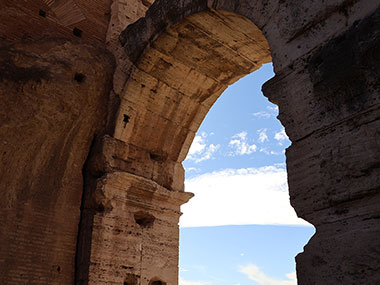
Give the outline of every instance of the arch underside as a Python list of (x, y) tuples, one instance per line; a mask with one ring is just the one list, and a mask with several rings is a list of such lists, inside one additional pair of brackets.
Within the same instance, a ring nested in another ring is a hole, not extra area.
[[(276, 76), (263, 86), (264, 95), (279, 106), (279, 117), (292, 143), (286, 152), (290, 200), (298, 215), (316, 226), (316, 234), (297, 258), (297, 275), (299, 284), (377, 284), (379, 280), (380, 246), (379, 238), (380, 180), (379, 132), (380, 126), (379, 48), (380, 44), (380, 10), (378, 1), (356, 0), (313, 1), (207, 0), (161, 0), (154, 3), (144, 17), (125, 29), (125, 25), (142, 16), (151, 0), (113, 0), (100, 0), (93, 4), (83, 0), (57, 1), (7, 1), (0, 13), (1, 33), (0, 98), (1, 139), (0, 148), (1, 227), (0, 236), (0, 283), (22, 284), (27, 283), (71, 284), (76, 273), (75, 284), (119, 284), (136, 282), (146, 285), (153, 281), (176, 285), (178, 276), (178, 223), (181, 205), (193, 196), (183, 191), (184, 173), (181, 163), (201, 122), (217, 98), (229, 84), (273, 59)], [(114, 36), (124, 29), (117, 40)], [(114, 58), (117, 66), (113, 74)]]
[[(105, 138), (102, 143), (102, 153), (112, 170), (103, 181), (98, 180), (97, 184), (102, 185), (103, 205), (107, 205), (105, 213), (95, 215), (92, 219), (96, 230), (91, 233), (89, 239), (98, 234), (111, 236), (105, 241), (93, 242), (89, 259), (93, 261), (86, 276), (79, 277), (83, 280), (99, 280), (98, 272), (103, 272), (101, 279), (122, 280), (122, 275), (116, 274), (118, 263), (113, 260), (121, 259), (125, 254), (136, 257), (128, 260), (129, 265), (125, 272), (137, 276), (145, 284), (154, 277), (168, 284), (176, 284), (178, 280), (178, 222), (180, 214), (179, 206), (190, 198), (192, 194), (184, 192), (184, 171), (182, 165), (195, 134), (208, 111), (226, 88), (240, 78), (260, 68), (262, 64), (271, 61), (269, 46), (261, 32), (250, 20), (233, 12), (222, 10), (208, 10), (203, 12), (194, 14), (177, 23), (172, 25), (147, 47), (136, 63), (123, 92), (113, 138)], [(119, 243), (117, 253), (111, 246), (115, 239), (108, 225), (115, 225), (117, 219), (117, 225), (124, 224), (123, 231), (132, 233), (125, 237), (125, 246)], [(143, 211), (153, 222), (147, 227), (136, 226), (133, 217)], [(103, 264), (106, 259), (112, 265), (108, 268)], [(99, 165), (99, 158), (95, 157), (93, 165)], [(141, 243), (144, 247), (136, 250)], [(104, 253), (107, 258), (99, 257)]]
[[(123, 32), (121, 40), (125, 54), (134, 63), (122, 94), (122, 101), (114, 135), (118, 139), (135, 148), (145, 157), (138, 162), (148, 171), (138, 172), (137, 168), (128, 171), (154, 181), (170, 190), (182, 191), (184, 177), (181, 163), (186, 155), (195, 133), (207, 112), (226, 87), (272, 59), (266, 38), (271, 44), (274, 63), (277, 68), (276, 77), (264, 85), (264, 94), (280, 107), (280, 120), (284, 125), (293, 143), (287, 152), (287, 162), (291, 202), (300, 216), (316, 225), (317, 233), (306, 248), (306, 252), (297, 257), (297, 269), (298, 279), (301, 284), (334, 284), (341, 282), (356, 282), (362, 278), (376, 280), (372, 265), (373, 257), (365, 257), (369, 250), (362, 247), (350, 250), (347, 254), (351, 259), (358, 255), (365, 261), (360, 274), (355, 275), (355, 270), (350, 259), (339, 265), (337, 260), (346, 255), (336, 251), (328, 244), (330, 239), (335, 248), (340, 248), (338, 240), (344, 238), (342, 245), (350, 243), (359, 235), (364, 241), (374, 238), (377, 227), (362, 235), (363, 229), (373, 226), (374, 222), (359, 225), (359, 220), (371, 221), (374, 214), (369, 205), (364, 211), (362, 205), (366, 195), (371, 195), (378, 184), (372, 167), (377, 159), (369, 158), (363, 163), (354, 153), (356, 148), (347, 146), (361, 141), (350, 130), (351, 120), (371, 108), (377, 99), (364, 102), (352, 96), (350, 84), (353, 78), (361, 78), (367, 94), (355, 95), (373, 97), (371, 80), (355, 74), (355, 63), (349, 60), (355, 57), (358, 63), (367, 48), (358, 53), (356, 35), (367, 29), (354, 25), (351, 32), (334, 41), (328, 42), (329, 38), (337, 35), (339, 29), (343, 32), (358, 14), (347, 20), (345, 28), (338, 28), (342, 21), (341, 8), (348, 13), (372, 8), (340, 2), (326, 13), (303, 2), (304, 12), (300, 13), (300, 7), (275, 2), (267, 4), (279, 15), (269, 23), (255, 13), (264, 8), (260, 3), (256, 11), (246, 0), (231, 6), (228, 1), (211, 1), (210, 6), (240, 11), (246, 7), (251, 20), (230, 11), (209, 9), (182, 18), (177, 23), (160, 26), (160, 21), (152, 20), (148, 10), (147, 18)], [(139, 47), (128, 41), (128, 36), (144, 25), (148, 28), (141, 33), (141, 54), (137, 53)], [(375, 123), (370, 127), (363, 122), (359, 132), (370, 141)], [(336, 59), (326, 56), (335, 49), (346, 53), (346, 62), (336, 53)], [(369, 173), (364, 169), (371, 169), (371, 179), (366, 178), (368, 188), (362, 184), (363, 176), (354, 173)], [(350, 66), (343, 72), (335, 67), (348, 62)], [(335, 34), (326, 28), (332, 23), (331, 18), (339, 24), (334, 24)], [(169, 8), (162, 21), (167, 24), (171, 16)], [(318, 39), (327, 46), (326, 50), (318, 49)], [(252, 19), (259, 23), (266, 36), (252, 23)], [(122, 119), (127, 114), (132, 120), (125, 125)], [(349, 209), (353, 204), (362, 209), (358, 212)], [(329, 62), (321, 61), (320, 56), (328, 58)], [(369, 153), (361, 152), (362, 157), (369, 157)], [(347, 228), (347, 223), (353, 225), (353, 231)], [(310, 21), (307, 29), (301, 26)], [(311, 11), (310, 18), (305, 16)]]
[[(129, 80), (123, 95), (114, 137), (148, 154), (147, 158), (164, 162), (180, 163), (184, 160), (196, 132), (207, 113), (216, 100), (228, 86), (244, 76), (260, 68), (262, 64), (271, 61), (269, 46), (261, 31), (249, 20), (233, 12), (217, 10), (211, 10), (189, 16), (179, 23), (173, 25), (158, 37), (142, 56)], [(156, 182), (170, 189), (183, 190), (182, 182), (170, 181), (159, 181), (160, 177), (169, 177), (165, 175), (151, 174)], [(126, 124), (123, 119), (125, 114), (131, 119)], [(139, 173), (140, 176), (148, 173)]]

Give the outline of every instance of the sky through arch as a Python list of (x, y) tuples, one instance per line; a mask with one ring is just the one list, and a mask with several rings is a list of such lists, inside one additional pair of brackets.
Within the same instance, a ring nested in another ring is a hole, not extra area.
[(289, 202), (284, 151), (290, 144), (283, 127), (276, 118), (278, 111), (277, 107), (269, 102), (261, 93), (262, 84), (274, 76), (272, 64), (265, 64), (261, 69), (244, 77), (228, 88), (212, 107), (197, 133), (184, 164), (186, 171), (186, 191), (195, 193), (195, 197), (187, 204), (182, 206), (180, 252), (180, 285), (242, 284), (277, 285), (296, 284), (294, 257), (302, 248), (314, 232), (314, 228), (297, 217)]

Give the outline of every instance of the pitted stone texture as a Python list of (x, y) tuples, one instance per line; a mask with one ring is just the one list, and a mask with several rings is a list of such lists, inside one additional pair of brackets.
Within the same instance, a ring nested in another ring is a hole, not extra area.
[(252, 0), (201, 0), (193, 1), (179, 0), (156, 1), (147, 12), (146, 17), (141, 19), (135, 24), (124, 31), (121, 35), (121, 41), (128, 50), (127, 54), (135, 59), (139, 57), (149, 45), (170, 26), (183, 20), (190, 15), (207, 11), (211, 9), (230, 11), (245, 17), (254, 23), (264, 34), (272, 51), (272, 55), (275, 71), (280, 71), (290, 65), (298, 58), (310, 52), (321, 44), (347, 30), (355, 21), (360, 20), (372, 13), (378, 6), (378, 2), (372, 1), (334, 0), (327, 3), (321, 3), (313, 1), (303, 1), (301, 4), (298, 0), (286, 1), (273, 0), (269, 1)]
[[(378, 132), (380, 112), (379, 106), (380, 92), (378, 85), (380, 71), (377, 64), (379, 56), (378, 48), (380, 31), (372, 27), (378, 27), (380, 8), (373, 15), (354, 26), (344, 34), (328, 43), (309, 57), (300, 59), (292, 71), (276, 77), (264, 86), (265, 93), (280, 104), (280, 120), (285, 124), (289, 136), (293, 143), (287, 152), (287, 157), (291, 199), (293, 204), (302, 216), (338, 203), (361, 198), (372, 192), (376, 192), (379, 184), (379, 136)], [(294, 96), (283, 96), (290, 93)]]
[(135, 22), (142, 17), (146, 15), (145, 14), (150, 5), (155, 1), (153, 0), (137, 0), (133, 1), (129, 0), (113, 0), (111, 7), (111, 16), (108, 29), (106, 41), (111, 50), (116, 45), (120, 34), (127, 26)]
[[(123, 96), (119, 116), (116, 124), (115, 137), (129, 144), (138, 146), (152, 153), (157, 153), (174, 161), (183, 162), (195, 133), (207, 112), (226, 87), (245, 75), (257, 69), (264, 63), (270, 61), (269, 48), (263, 36), (256, 26), (245, 18), (227, 11), (210, 11), (191, 16), (182, 22), (172, 26), (159, 37), (146, 52), (139, 62), (123, 92)], [(124, 115), (130, 116), (130, 121), (125, 124)]]
[[(378, 210), (379, 200), (377, 196), (377, 214), (365, 217), (356, 217), (322, 225), (317, 228), (317, 232), (321, 232), (313, 237), (305, 247), (305, 253), (296, 256), (298, 284), (324, 284), (328, 285), (343, 284), (379, 284), (379, 268), (380, 242), (378, 238), (380, 214)], [(356, 207), (360, 208), (360, 204), (356, 203), (347, 207), (354, 212)], [(362, 207), (368, 207), (363, 203)]]
[[(179, 205), (191, 197), (183, 191), (183, 169), (180, 164), (186, 155), (195, 133), (211, 106), (228, 85), (258, 68), (272, 57), (277, 76), (263, 87), (266, 96), (280, 107), (280, 118), (293, 144), (287, 153), (291, 201), (299, 215), (317, 225), (317, 233), (297, 260), (299, 284), (375, 284), (380, 278), (375, 264), (380, 264), (376, 222), (379, 216), (379, 156), (378, 65), (378, 14), (363, 20), (379, 7), (378, 1), (354, 0), (315, 1), (203, 0), (161, 0), (154, 3), (143, 18), (127, 27), (116, 42), (117, 32), (142, 15), (151, 2), (115, 0), (108, 32), (109, 47), (118, 58), (113, 83), (113, 102), (120, 96), (120, 109), (109, 108), (108, 123), (116, 116), (115, 126), (108, 124), (107, 129), (115, 137), (105, 136), (97, 139), (84, 174), (86, 180), (77, 259), (77, 281), (107, 284), (138, 281), (145, 284), (158, 279), (171, 285), (177, 282), (177, 262)], [(11, 104), (2, 106), (3, 139), (13, 132), (11, 141), (3, 140), (4, 172), (2, 202), (7, 208), (1, 225), (12, 232), (1, 231), (1, 273), (5, 283), (37, 282), (44, 284), (72, 284), (78, 211), (82, 192), (81, 171), (92, 137), (101, 129), (108, 98), (106, 87), (109, 58), (100, 56), (83, 42), (104, 42), (110, 8), (110, 0), (98, 1), (71, 0), (63, 1), (2, 1), (0, 37), (5, 41), (16, 42), (24, 38), (35, 39), (43, 37), (74, 37), (72, 29), (77, 26), (83, 31), (82, 45), (31, 46), (26, 54), (19, 52), (17, 69), (7, 62), (0, 66), (8, 94), (1, 95)], [(72, 85), (68, 83), (74, 67), (81, 67)], [(47, 11), (46, 18), (38, 14), (41, 7)], [(93, 75), (83, 78), (84, 70)], [(41, 53), (47, 56), (39, 61)]]
[(0, 138), (0, 190), (0, 205), (1, 211), (0, 228), (0, 284), (72, 284), (74, 277), (74, 263), (82, 190), (82, 169), (95, 134), (100, 132), (105, 122), (110, 84), (113, 68), (112, 56), (103, 49), (62, 40), (27, 43), (1, 47), (0, 82)]
[[(341, 245), (352, 242), (350, 234), (345, 235), (346, 228), (342, 228), (338, 238), (330, 229), (321, 227), (329, 222), (338, 225), (343, 221), (352, 221), (359, 216), (365, 218), (377, 216), (376, 203), (363, 199), (370, 196), (375, 197), (379, 188), (377, 146), (377, 86), (377, 68), (369, 62), (378, 62), (376, 54), (376, 32), (371, 35), (366, 33), (366, 29), (350, 32), (325, 45), (331, 39), (349, 30), (378, 7), (378, 3), (362, 1), (331, 1), (325, 5), (295, 1), (229, 1), (159, 1), (152, 5), (145, 17), (126, 29), (119, 38), (123, 47), (118, 50), (120, 59), (113, 86), (123, 97), (114, 137), (123, 141), (141, 146), (149, 150), (164, 150), (173, 160), (182, 161), (200, 123), (225, 86), (235, 81), (227, 73), (232, 68), (235, 74), (248, 74), (244, 61), (234, 59), (224, 50), (222, 54), (228, 54), (229, 63), (236, 63), (236, 69), (228, 64), (219, 69), (210, 56), (209, 65), (203, 66), (204, 56), (212, 49), (217, 55), (222, 47), (232, 47), (233, 40), (218, 36), (210, 36), (218, 39), (217, 44), (202, 45), (202, 25), (180, 27), (182, 23), (191, 23), (198, 15), (204, 22), (215, 11), (222, 19), (228, 19), (226, 9), (247, 18), (260, 28), (268, 41), (277, 75), (264, 89), (266, 96), (280, 107), (280, 117), (293, 143), (287, 157), (291, 200), (299, 215), (317, 225), (316, 240), (347, 238)], [(317, 245), (298, 258), (303, 261), (299, 269), (308, 268), (318, 285), (333, 277), (335, 271), (339, 275), (338, 260), (331, 257), (328, 264), (320, 270), (324, 275), (317, 279), (318, 265), (306, 264), (309, 256), (316, 254)], [(182, 118), (192, 107), (191, 101), (184, 102), (184, 112), (175, 99), (185, 97), (192, 88), (198, 88), (195, 94), (202, 94), (199, 98), (201, 108), (199, 114)], [(354, 53), (348, 50), (350, 41), (362, 43)], [(122, 124), (125, 113), (134, 117), (129, 125)], [(188, 78), (191, 82), (201, 81), (205, 89), (204, 93), (196, 84), (187, 85)], [(355, 276), (350, 265), (342, 269), (343, 274)], [(204, 76), (194, 80), (187, 67)], [(347, 249), (345, 256), (354, 259), (357, 251)], [(363, 155), (366, 160), (360, 160), (360, 152), (364, 144), (368, 148)], [(364, 267), (373, 260), (362, 255)], [(181, 41), (187, 43), (180, 50), (184, 53), (176, 53)], [(363, 72), (356, 70), (363, 62), (367, 71)], [(321, 63), (317, 55), (330, 60)], [(351, 206), (357, 208), (358, 212), (347, 210)], [(242, 51), (237, 54), (250, 59)], [(376, 20), (368, 26), (378, 26)], [(205, 30), (213, 34), (213, 29), (209, 27)], [(338, 251), (344, 248), (335, 244)], [(173, 109), (180, 110), (172, 116)], [(237, 31), (243, 25), (235, 25)], [(365, 39), (373, 39), (366, 45)], [(202, 105), (204, 97), (209, 101)], [(144, 131), (150, 129), (148, 137)], [(215, 83), (203, 79), (213, 79)], [(362, 40), (358, 35), (364, 33)], [(309, 284), (303, 279), (303, 284)]]
[[(133, 145), (129, 145), (124, 142), (108, 136), (104, 136), (94, 145), (93, 154), (89, 163), (89, 170), (92, 176), (98, 177), (105, 173), (116, 172), (114, 171), (126, 172), (155, 181), (160, 185), (168, 189), (175, 189), (183, 191), (184, 170), (182, 164), (171, 160), (167, 156), (156, 153), (151, 153), (143, 149)], [(174, 184), (178, 181), (178, 182), (182, 183), (178, 185)]]
[[(80, 37), (82, 41), (101, 43), (105, 43), (109, 19), (111, 0), (28, 0), (24, 1), (2, 0), (0, 4), (0, 39), (4, 42), (16, 42), (22, 39), (35, 40), (50, 37), (50, 38), (63, 37), (70, 39), (77, 39)], [(78, 29), (76, 35), (74, 35), (74, 29)]]
[(179, 191), (170, 191), (147, 179), (124, 172), (114, 172), (105, 175), (96, 181), (96, 187), (92, 188), (94, 192), (87, 196), (85, 208), (82, 215), (92, 220), (92, 224), (88, 231), (83, 233), (83, 245), (92, 244), (82, 256), (84, 258), (79, 269), (83, 274), (77, 280), (78, 284), (122, 284), (133, 275), (138, 284), (148, 285), (150, 280), (157, 279), (173, 285), (178, 283), (178, 253), (179, 233), (178, 224), (180, 213), (180, 205), (188, 201), (193, 195)]
[(305, 252), (297, 256), (297, 267), (300, 284), (376, 284), (379, 276), (376, 264), (380, 262), (379, 243), (376, 236), (380, 202), (380, 160), (379, 151), (380, 147), (378, 130), (380, 126), (379, 87), (380, 71), (378, 67), (379, 57), (379, 35), (380, 7), (372, 15), (354, 25), (345, 33), (327, 43), (308, 57), (301, 58), (295, 63), (292, 71), (288, 70), (266, 84), (264, 88), (265, 94), (280, 104), (280, 118), (287, 128), (287, 132), (293, 143), (287, 151), (287, 163), (289, 187), (291, 202), (298, 214), (316, 226), (316, 234), (305, 248)]

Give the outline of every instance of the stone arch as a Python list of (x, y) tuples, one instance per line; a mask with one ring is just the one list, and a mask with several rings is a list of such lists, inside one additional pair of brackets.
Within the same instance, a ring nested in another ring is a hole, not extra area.
[[(102, 160), (106, 157), (106, 169), (92, 169), (91, 173), (106, 173), (106, 179), (97, 179), (97, 188), (102, 188), (102, 201), (93, 201), (96, 197), (88, 195), (86, 204), (90, 205), (100, 203), (95, 209), (108, 209), (100, 214), (84, 210), (81, 222), (89, 221), (94, 222), (95, 232), (108, 232), (108, 223), (115, 223), (115, 216), (125, 224), (130, 223), (129, 229), (125, 231), (137, 237), (125, 236), (128, 255), (137, 257), (123, 262), (128, 262), (126, 273), (140, 274), (141, 283), (160, 273), (168, 284), (175, 284), (178, 279), (178, 232), (179, 206), (190, 198), (192, 194), (184, 192), (184, 173), (182, 165), (197, 129), (214, 102), (230, 84), (259, 68), (264, 63), (271, 61), (269, 46), (261, 31), (252, 21), (232, 11), (211, 9), (206, 6), (197, 13), (188, 6), (183, 8), (194, 13), (178, 13), (179, 17), (157, 35), (153, 36), (148, 35), (152, 28), (163, 24), (151, 22), (147, 17), (157, 18), (161, 2), (157, 2), (148, 13), (146, 18), (129, 27), (120, 40), (122, 45), (119, 50), (120, 58), (119, 65), (129, 77), (122, 89), (120, 107), (113, 137), (105, 137), (99, 144), (102, 152), (100, 157), (95, 155), (89, 163), (90, 167), (95, 168), (105, 164)], [(77, 281), (91, 281), (98, 272), (106, 272), (99, 280), (119, 280), (114, 274), (116, 269), (105, 268), (101, 263), (90, 262), (95, 256), (108, 255), (112, 245), (107, 243), (92, 244), (92, 249), (85, 249), (86, 253), (78, 257), (78, 265), (91, 263), (90, 268), (79, 268)], [(137, 212), (142, 212), (155, 217), (154, 227), (134, 227), (135, 221), (130, 219)], [(125, 212), (120, 213), (121, 208), (115, 204), (115, 197), (120, 195), (123, 190), (130, 196), (139, 195), (139, 204), (127, 198)], [(135, 29), (140, 31), (141, 41), (137, 41), (133, 47), (123, 43), (123, 37), (135, 37)], [(79, 253), (90, 242), (97, 233), (90, 232), (86, 242), (79, 244)], [(166, 236), (170, 233), (169, 243), (162, 237), (154, 237), (161, 235)], [(119, 263), (109, 261), (113, 268)], [(144, 40), (145, 37), (152, 38), (151, 42)], [(121, 73), (119, 68), (115, 78)], [(81, 225), (82, 230), (89, 226)], [(163, 207), (162, 201), (169, 205)], [(86, 257), (86, 262), (79, 261)]]
[[(111, 0), (97, 1), (90, 5), (84, 0), (60, 1), (74, 4), (52, 14), (47, 10), (54, 1), (3, 1), (0, 36), (8, 44), (2, 45), (1, 92), (1, 148), (2, 162), (1, 175), (2, 213), (0, 237), (2, 262), (0, 267), (2, 283), (26, 283), (41, 280), (51, 283), (72, 284), (75, 269), (78, 283), (123, 283), (126, 276), (135, 276), (141, 284), (147, 284), (152, 276), (163, 276), (168, 284), (175, 283), (177, 276), (179, 207), (192, 196), (182, 191), (183, 172), (179, 162), (186, 151), (177, 143), (155, 148), (155, 138), (144, 136), (138, 140), (138, 145), (130, 143), (133, 135), (126, 141), (112, 123), (105, 126), (115, 113), (115, 102), (124, 96), (150, 47), (169, 29), (188, 17), (209, 11), (228, 11), (249, 19), (263, 32), (271, 47), (276, 76), (263, 86), (264, 94), (280, 106), (280, 119), (293, 143), (287, 151), (287, 160), (291, 202), (298, 214), (316, 226), (317, 233), (296, 260), (299, 284), (362, 284), (376, 284), (379, 279), (379, 185), (380, 170), (379, 145), (379, 30), (380, 14), (378, 1), (354, 0), (306, 1), (258, 0), (159, 0), (151, 7), (146, 16), (123, 32), (119, 42), (108, 41), (118, 63), (113, 79), (113, 90), (108, 98), (113, 60), (104, 43)], [(127, 127), (134, 124), (134, 113), (125, 108), (123, 104), (116, 123)], [(155, 217), (152, 227), (142, 227), (136, 222), (134, 214), (140, 212)], [(111, 21), (119, 16), (113, 13), (120, 5), (112, 5)], [(84, 32), (81, 39), (72, 33), (75, 28)], [(133, 0), (145, 7), (152, 1)], [(140, 111), (149, 112), (148, 106), (142, 105)], [(186, 142), (186, 135), (177, 134)], [(110, 28), (109, 34), (119, 30)], [(166, 96), (159, 103), (165, 105)], [(78, 262), (74, 266), (74, 254)]]
[[(128, 57), (136, 62), (128, 82), (124, 88), (114, 134), (115, 138), (137, 148), (146, 155), (146, 164), (160, 165), (156, 167), (146, 167), (158, 173), (143, 171), (137, 174), (149, 178), (168, 189), (183, 190), (183, 179), (181, 163), (185, 158), (196, 131), (210, 108), (226, 88), (240, 78), (260, 68), (262, 64), (271, 61), (269, 46), (265, 38), (255, 24), (246, 18), (233, 12), (222, 10), (208, 9), (202, 12), (192, 14), (171, 25), (152, 42), (148, 44), (144, 41), (137, 47), (132, 47), (125, 43), (124, 47)], [(127, 30), (125, 37), (131, 32), (132, 36), (138, 23)], [(143, 50), (143, 54), (136, 53)]]
[[(339, 182), (331, 187), (331, 172), (340, 177), (337, 182), (348, 178), (344, 174), (351, 171), (340, 149), (348, 149), (344, 142), (353, 139), (347, 129), (348, 119), (357, 114), (344, 103), (345, 99), (334, 103), (344, 105), (345, 112), (331, 112), (331, 104), (326, 102), (322, 93), (332, 91), (321, 82), (321, 78), (332, 78), (331, 67), (344, 63), (332, 59), (331, 64), (319, 60), (341, 44), (349, 45), (348, 38), (354, 41), (354, 34), (365, 28), (356, 22), (374, 11), (378, 5), (352, 1), (337, 1), (326, 7), (310, 1), (297, 2), (273, 1), (166, 1), (157, 1), (142, 19), (127, 28), (120, 36), (120, 46), (115, 49), (119, 61), (114, 80), (114, 90), (122, 99), (112, 139), (106, 138), (102, 149), (113, 147), (117, 153), (123, 148), (123, 153), (109, 159), (115, 164), (118, 159), (125, 161), (116, 168), (124, 174), (109, 173), (106, 186), (110, 194), (123, 183), (131, 185), (123, 188), (134, 193), (136, 183), (140, 186), (140, 198), (150, 191), (146, 204), (155, 205), (155, 195), (176, 196), (178, 206), (189, 198), (183, 191), (183, 170), (181, 164), (197, 126), (223, 89), (222, 85), (209, 83), (208, 88), (214, 96), (202, 96), (202, 92), (194, 91), (189, 97), (198, 100), (199, 106), (193, 114), (186, 114), (187, 102), (179, 109), (172, 95), (179, 89), (178, 80), (172, 81), (173, 88), (162, 79), (180, 74), (173, 71), (173, 65), (180, 70), (186, 69), (186, 64), (179, 65), (168, 52), (173, 45), (169, 38), (176, 34), (176, 27), (186, 28), (186, 21), (197, 21), (197, 16), (224, 13), (240, 19), (249, 19), (265, 36), (271, 48), (276, 76), (263, 86), (264, 94), (273, 102), (279, 105), (280, 113), (279, 117), (293, 143), (287, 152), (287, 157), (291, 202), (300, 216), (316, 225), (318, 232), (306, 248), (306, 252), (297, 257), (297, 272), (300, 284), (324, 283), (341, 281), (352, 282), (349, 276), (354, 267), (348, 262), (337, 265), (337, 259), (328, 257), (329, 247), (327, 237), (337, 246), (341, 236), (325, 225), (332, 223), (345, 233), (343, 222), (354, 218), (346, 208), (350, 195), (359, 191), (353, 188), (348, 192), (339, 190)], [(152, 258), (141, 278), (152, 275), (170, 259), (172, 252), (156, 261)], [(248, 68), (238, 76), (222, 78), (217, 75), (212, 76), (226, 85), (253, 69)], [(177, 271), (163, 273), (169, 282), (176, 282)], [(161, 213), (154, 213), (158, 223), (169, 222), (167, 218), (160, 218)], [(331, 80), (329, 84), (341, 83), (342, 90), (347, 90), (340, 78)], [(186, 132), (181, 124), (186, 116), (189, 118)], [(360, 250), (352, 250), (350, 256), (363, 255)], [(341, 169), (345, 169), (340, 174), (334, 161), (337, 157)], [(361, 231), (359, 230), (345, 239), (347, 243)], [(160, 74), (162, 83), (149, 72)], [(158, 50), (163, 55), (159, 58), (153, 55)], [(372, 168), (364, 163), (359, 169)], [(169, 204), (173, 205), (175, 199), (168, 199)], [(173, 234), (179, 229), (172, 225)], [(190, 66), (194, 64), (194, 60), (187, 61)], [(217, 45), (211, 46), (210, 50), (217, 49)], [(337, 124), (341, 126), (340, 133), (336, 128)], [(360, 196), (354, 203), (361, 203)], [(359, 109), (365, 111), (364, 103)], [(361, 276), (369, 271), (363, 269)], [(170, 119), (162, 115), (171, 114)], [(317, 146), (321, 144), (325, 146), (321, 149)], [(197, 42), (194, 31), (193, 40)], [(334, 144), (334, 140), (339, 141), (338, 145)], [(177, 130), (171, 134), (170, 129)], [(363, 215), (370, 215), (370, 211)]]

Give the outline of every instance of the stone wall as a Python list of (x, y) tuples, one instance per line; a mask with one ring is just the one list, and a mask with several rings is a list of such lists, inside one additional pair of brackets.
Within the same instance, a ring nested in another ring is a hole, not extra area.
[(1, 47), (0, 74), (0, 135), (1, 139), (0, 148), (1, 163), (0, 168), (0, 217), (0, 284), (71, 284), (74, 278), (74, 265), (83, 183), (82, 169), (94, 137), (103, 133), (106, 120), (111, 79), (114, 63), (111, 55), (101, 48), (61, 39), (52, 41), (46, 40), (19, 43)]
[(26, 40), (36, 40), (44, 37), (48, 38), (50, 37), (55, 38), (59, 37), (79, 39), (83, 42), (92, 42), (103, 43), (105, 42), (111, 10), (110, 7), (112, 0), (94, 0), (90, 1), (84, 0), (67, 0), (63, 1), (57, 0), (2, 0), (0, 4), (0, 39), (4, 42), (13, 42), (21, 39)]
[(264, 95), (279, 106), (279, 116), (293, 144), (287, 151), (287, 160), (290, 200), (298, 215), (316, 226), (317, 232), (296, 260), (299, 284), (376, 284), (380, 277), (376, 266), (379, 262), (378, 221), (379, 215), (379, 100), (379, 5), (376, 1), (354, 0), (313, 1), (183, 0), (163, 0), (155, 2), (148, 11), (152, 1), (81, 1), (30, 0), (26, 1), (2, 1), (0, 12), (1, 63), (0, 68), (0, 154), (3, 162), (0, 168), (1, 209), (0, 254), (0, 284), (178, 284), (178, 223), (181, 205), (193, 195), (184, 191), (184, 173), (182, 165), (197, 129), (214, 102), (228, 85), (272, 60), (277, 75), (263, 86)]
[(1, 99), (0, 112), (1, 161), (0, 172), (1, 218), (0, 225), (0, 284), (72, 284), (75, 279), (75, 261), (77, 253), (78, 232), (81, 214), (81, 208), (84, 185), (83, 181), (84, 173), (83, 169), (92, 145), (105, 134), (118, 102), (112, 90), (111, 80), (115, 65), (114, 57), (106, 49), (105, 43), (111, 8), (111, 0), (93, 1), (70, 0), (66, 1), (39, 0), (35, 1), (2, 1), (0, 5), (0, 37), (2, 41), (0, 49), (0, 95)]
[[(287, 159), (291, 203), (299, 215), (316, 226), (317, 233), (296, 260), (299, 284), (359, 284), (364, 280), (374, 284), (379, 277), (374, 267), (380, 257), (374, 253), (380, 246), (376, 240), (378, 209), (377, 194), (379, 187), (377, 145), (377, 75), (377, 17), (375, 11), (379, 4), (362, 1), (336, 1), (325, 4), (306, 2), (262, 1), (176, 1), (162, 1), (154, 4), (145, 17), (126, 29), (120, 36), (119, 60), (114, 88), (123, 96), (114, 136), (128, 143), (140, 146), (152, 153), (162, 150), (161, 156), (170, 158), (180, 163), (185, 157), (195, 132), (209, 109), (227, 85), (248, 73), (267, 60), (267, 56), (248, 44), (250, 52), (258, 57), (252, 60), (243, 48), (249, 42), (265, 48), (267, 39), (277, 76), (264, 85), (264, 93), (273, 102), (279, 105), (280, 113), (279, 117), (293, 143), (287, 151)], [(258, 34), (242, 22), (237, 23), (238, 15), (244, 16), (257, 26)], [(125, 113), (132, 118), (128, 125), (122, 124)], [(238, 37), (240, 31), (249, 36), (248, 41)], [(213, 14), (224, 24), (213, 22)], [(246, 60), (234, 57), (235, 52)], [(356, 238), (367, 242), (357, 244)], [(266, 39), (260, 37), (260, 29)], [(204, 89), (198, 88), (197, 81)], [(176, 284), (172, 279), (168, 284)]]
[[(299, 215), (315, 225), (318, 232), (305, 248), (305, 252), (297, 257), (298, 280), (302, 284), (376, 284), (379, 279), (378, 269), (380, 241), (376, 237), (379, 231), (380, 203), (379, 182), (380, 173), (379, 138), (378, 130), (380, 126), (379, 87), (380, 71), (378, 67), (380, 35), (380, 8), (363, 20), (355, 23), (346, 32), (327, 42), (315, 51), (312, 56), (296, 67), (299, 73), (302, 69), (309, 77), (307, 84), (303, 84), (304, 101), (303, 105), (308, 106), (313, 112), (304, 111), (297, 114), (294, 108), (283, 95), (285, 85), (288, 95), (293, 94), (297, 101), (301, 97), (290, 89), (297, 90), (294, 72), (281, 81), (275, 80), (267, 84), (266, 89), (283, 107), (284, 112), (281, 116), (290, 130), (297, 128), (297, 132), (289, 133), (293, 143), (287, 151), (287, 160), (291, 202)], [(299, 132), (299, 128), (307, 123), (310, 131), (306, 133)], [(293, 114), (290, 121), (286, 113)]]

